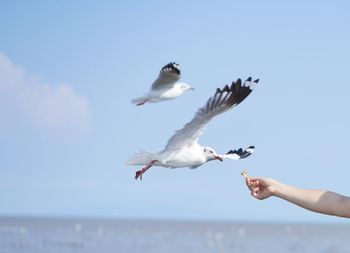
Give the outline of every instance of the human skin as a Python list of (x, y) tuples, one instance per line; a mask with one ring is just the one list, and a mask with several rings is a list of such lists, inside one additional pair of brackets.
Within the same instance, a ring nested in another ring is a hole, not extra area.
[(304, 189), (291, 186), (271, 178), (263, 177), (252, 177), (246, 176), (246, 183), (251, 193), (251, 195), (257, 199), (262, 200), (274, 196), (285, 200), (296, 205), (314, 212), (346, 218), (350, 218), (350, 197), (345, 196), (328, 190), (318, 190)]

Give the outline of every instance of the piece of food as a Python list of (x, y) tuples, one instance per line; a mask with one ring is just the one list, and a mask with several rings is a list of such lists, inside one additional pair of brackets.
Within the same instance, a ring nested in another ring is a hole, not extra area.
[(245, 170), (241, 172), (241, 175), (245, 177), (247, 180), (249, 177), (247, 171), (246, 172)]

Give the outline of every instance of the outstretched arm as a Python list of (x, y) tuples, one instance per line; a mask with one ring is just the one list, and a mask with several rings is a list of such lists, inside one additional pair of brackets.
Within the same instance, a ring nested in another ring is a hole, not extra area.
[(261, 177), (250, 177), (246, 175), (246, 183), (250, 191), (252, 196), (260, 200), (265, 199), (271, 196), (275, 196), (290, 202), (301, 207), (311, 211), (329, 215), (334, 215), (336, 216), (350, 218), (350, 197), (344, 196), (334, 192), (322, 190), (313, 190), (303, 189), (284, 184), (274, 179)]

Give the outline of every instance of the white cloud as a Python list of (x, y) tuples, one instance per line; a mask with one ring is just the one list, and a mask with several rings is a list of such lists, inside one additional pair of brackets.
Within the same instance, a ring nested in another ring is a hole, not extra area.
[(0, 107), (0, 121), (9, 120), (9, 115), (14, 118), (19, 118), (24, 117), (28, 124), (32, 124), (41, 129), (56, 132), (87, 133), (91, 128), (91, 116), (87, 98), (77, 93), (72, 86), (66, 84), (54, 85), (50, 85), (45, 83), (41, 80), (29, 75), (20, 67), (12, 63), (10, 59), (0, 52)]

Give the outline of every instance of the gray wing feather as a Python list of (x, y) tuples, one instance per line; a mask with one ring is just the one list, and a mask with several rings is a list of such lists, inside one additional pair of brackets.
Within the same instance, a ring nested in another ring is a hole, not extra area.
[(180, 79), (181, 75), (179, 65), (173, 62), (166, 65), (162, 68), (158, 77), (154, 82), (151, 87), (152, 90), (157, 89), (170, 88)]

